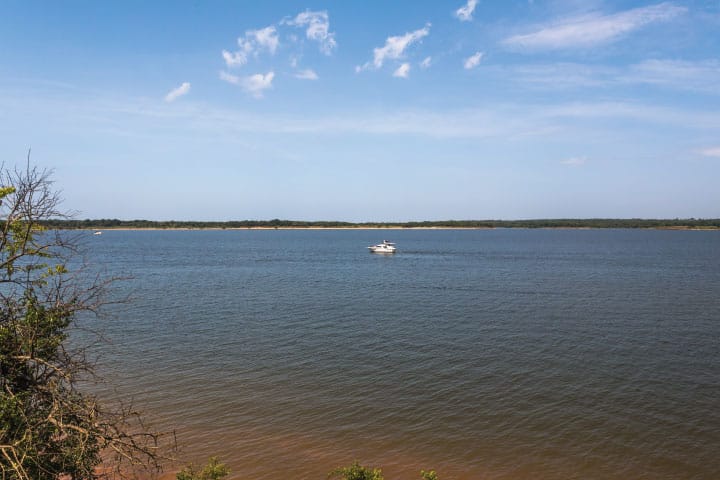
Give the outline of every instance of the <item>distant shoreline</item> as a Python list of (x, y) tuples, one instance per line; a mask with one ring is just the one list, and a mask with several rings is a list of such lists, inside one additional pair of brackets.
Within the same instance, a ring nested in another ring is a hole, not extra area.
[(64, 219), (47, 220), (41, 223), (47, 228), (56, 229), (105, 230), (289, 230), (451, 230), (471, 230), (505, 228), (518, 228), (585, 229), (605, 229), (609, 228), (622, 229), (716, 230), (720, 230), (720, 219), (692, 219), (542, 219), (520, 220), (451, 220), (400, 222), (360, 222), (279, 220), (205, 221), (161, 221), (139, 220), (97, 219), (74, 220)]
[(361, 230), (376, 231), (424, 230), (487, 230), (510, 229), (559, 230), (595, 230), (620, 229), (653, 230), (694, 231), (720, 231), (720, 227), (711, 226), (707, 227), (683, 227), (665, 226), (643, 227), (586, 227), (582, 226), (574, 227), (557, 226), (539, 227), (416, 227), (406, 227), (395, 226), (391, 227), (115, 227), (93, 228), (74, 228), (70, 230), (87, 231), (245, 231), (252, 230), (259, 231), (282, 230), (302, 230), (315, 231), (348, 230), (357, 231)]

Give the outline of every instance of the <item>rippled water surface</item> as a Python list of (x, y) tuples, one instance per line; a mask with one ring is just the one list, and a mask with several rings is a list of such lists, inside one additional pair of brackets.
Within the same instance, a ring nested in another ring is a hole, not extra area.
[[(123, 393), (129, 393), (162, 426), (175, 428), (189, 458), (200, 461), (215, 453), (228, 462), (239, 479), (324, 479), (330, 469), (359, 459), (364, 464), (382, 466), (387, 480), (418, 479), (420, 469), (437, 469), (442, 479), (715, 479), (720, 475), (720, 232), (600, 230), (512, 230), (282, 231), (110, 231), (88, 238), (89, 260), (113, 273), (134, 277), (115, 286), (117, 294), (131, 293), (132, 303), (111, 308), (115, 316), (100, 320), (102, 330), (113, 342), (102, 347), (102, 369)], [(388, 237), (399, 245), (394, 256), (369, 254), (366, 246)]]

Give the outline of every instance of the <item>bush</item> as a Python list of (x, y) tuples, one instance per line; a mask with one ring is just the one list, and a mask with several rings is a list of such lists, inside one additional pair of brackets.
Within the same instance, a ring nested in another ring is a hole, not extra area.
[(67, 264), (77, 247), (59, 232), (44, 230), (42, 220), (65, 216), (59, 209), (59, 198), (52, 188), (48, 172), (35, 169), (28, 164), (27, 168), (10, 170), (0, 165), (0, 477), (4, 480), (57, 480), (64, 477), (77, 480), (96, 478), (99, 471), (117, 473), (116, 478), (129, 475), (136, 468), (159, 470), (158, 435), (144, 429), (137, 413), (126, 406), (108, 409), (93, 395), (79, 387), (94, 378), (94, 363), (86, 358), (84, 350), (68, 345), (69, 334), (78, 315), (95, 313), (102, 304), (107, 282), (83, 275), (82, 270), (69, 271)]
[(192, 464), (187, 466), (176, 475), (176, 480), (219, 480), (229, 475), (230, 471), (227, 466), (219, 462), (218, 457), (211, 457), (206, 465), (202, 469)]
[(328, 474), (328, 478), (339, 478), (343, 480), (385, 480), (380, 469), (373, 469), (366, 467), (360, 465), (358, 461), (355, 461), (350, 467), (339, 467)]

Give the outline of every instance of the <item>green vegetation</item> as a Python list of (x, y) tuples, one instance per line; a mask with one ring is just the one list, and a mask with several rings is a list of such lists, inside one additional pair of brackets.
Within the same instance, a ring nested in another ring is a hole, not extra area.
[(96, 478), (99, 471), (116, 473), (117, 479), (137, 468), (159, 469), (159, 435), (143, 429), (139, 416), (131, 409), (120, 405), (107, 409), (92, 395), (81, 391), (79, 384), (93, 380), (93, 365), (82, 348), (72, 348), (67, 341), (77, 315), (94, 313), (102, 303), (106, 282), (68, 270), (68, 260), (76, 248), (58, 232), (46, 231), (40, 221), (63, 216), (57, 195), (52, 191), (48, 173), (29, 167), (23, 170), (10, 170), (0, 167), (0, 477), (4, 480), (56, 480), (67, 477), (77, 480)]
[[(381, 470), (376, 468), (364, 467), (356, 460), (353, 464), (347, 467), (339, 467), (335, 469), (328, 474), (328, 478), (338, 478), (341, 480), (384, 480)], [(436, 472), (421, 470), (420, 474), (422, 480), (439, 480)], [(185, 479), (178, 479), (181, 480), (187, 480)]]
[(433, 470), (429, 471), (421, 470), (421, 476), (422, 480), (438, 480), (438, 478), (437, 473)]
[(362, 466), (356, 460), (351, 466), (345, 467), (339, 467), (329, 473), (327, 478), (339, 478), (343, 480), (384, 480), (381, 470)]
[[(188, 465), (176, 474), (176, 480), (220, 480), (228, 476), (230, 472), (227, 466), (219, 462), (218, 457), (211, 457), (206, 465), (202, 467), (197, 466), (193, 464)], [(357, 460), (352, 465), (345, 467), (339, 467), (335, 469), (328, 474), (328, 478), (336, 478), (342, 480), (385, 480), (380, 469), (361, 466)], [(421, 480), (439, 480), (436, 472), (421, 470)]]
[(219, 462), (218, 457), (211, 457), (206, 465), (201, 468), (191, 464), (187, 466), (176, 474), (176, 480), (220, 480), (226, 477), (230, 472), (229, 468), (225, 465)]
[(455, 220), (412, 222), (365, 222), (359, 223), (328, 221), (302, 221), (273, 219), (266, 221), (252, 220), (217, 222), (128, 220), (108, 219), (84, 220), (62, 219), (44, 219), (42, 225), (48, 228), (63, 229), (109, 229), (116, 228), (139, 229), (241, 229), (264, 228), (433, 228), (619, 228), (630, 229), (653, 228), (682, 229), (720, 229), (720, 219), (691, 219), (546, 219), (524, 220)]

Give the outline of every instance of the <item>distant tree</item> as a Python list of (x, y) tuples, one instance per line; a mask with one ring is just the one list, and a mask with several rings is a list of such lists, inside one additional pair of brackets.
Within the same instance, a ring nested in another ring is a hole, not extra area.
[(138, 414), (131, 408), (120, 405), (109, 408), (101, 404), (95, 396), (82, 390), (78, 385), (93, 379), (93, 363), (87, 358), (83, 349), (72, 347), (68, 340), (72, 327), (79, 314), (96, 312), (103, 302), (107, 282), (68, 268), (69, 260), (76, 251), (76, 246), (59, 232), (46, 230), (40, 225), (43, 220), (62, 218), (66, 215), (59, 209), (60, 198), (53, 189), (49, 173), (30, 166), (28, 158), (28, 167), (21, 169), (10, 169), (0, 165), (0, 477), (4, 480), (56, 480), (63, 478), (78, 480), (129, 476), (135, 468), (159, 470), (161, 436), (145, 429)]

